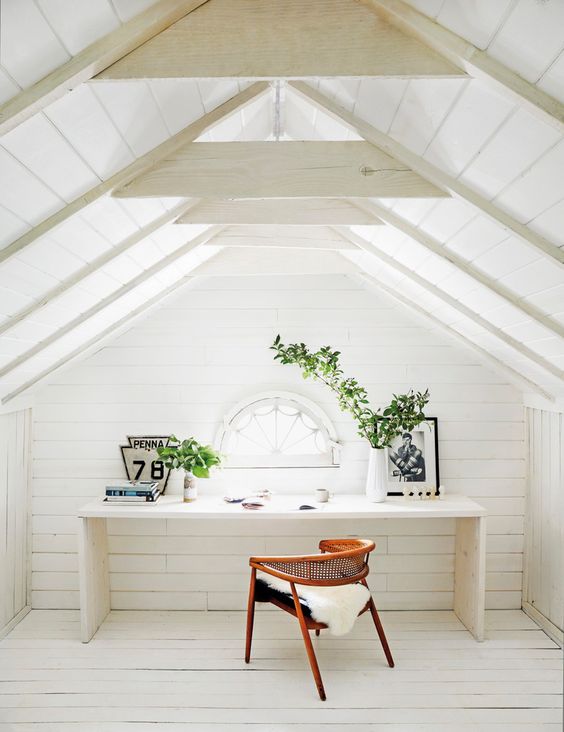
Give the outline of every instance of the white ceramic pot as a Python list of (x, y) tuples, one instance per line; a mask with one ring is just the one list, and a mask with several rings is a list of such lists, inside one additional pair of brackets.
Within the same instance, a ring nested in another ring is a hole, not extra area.
[(183, 502), (191, 502), (197, 499), (197, 481), (194, 475), (189, 472), (185, 472), (184, 478), (183, 495)]
[(387, 495), (387, 476), (386, 453), (385, 449), (380, 449), (369, 447), (369, 456), (366, 486), (366, 494), (369, 501), (374, 502), (385, 502)]

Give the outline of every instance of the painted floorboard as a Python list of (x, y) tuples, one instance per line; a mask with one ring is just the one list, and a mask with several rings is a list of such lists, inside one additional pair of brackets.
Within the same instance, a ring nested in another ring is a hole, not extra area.
[(33, 610), (0, 644), (0, 732), (181, 732), (241, 732), (246, 729), (268, 732), (313, 732), (347, 730), (358, 732), (471, 732), (549, 732), (561, 729), (562, 701), (562, 651), (521, 611), (488, 611), (486, 641), (478, 645), (450, 611), (381, 613), (396, 660), (396, 669), (388, 669), (368, 617), (361, 617), (350, 635), (339, 639), (324, 634), (315, 642), (328, 696), (327, 703), (317, 701), (296, 622), (279, 612), (257, 613), (252, 663), (247, 668), (241, 659), (245, 618), (240, 612), (215, 612), (113, 611), (89, 645), (80, 644), (78, 611), (70, 610)]

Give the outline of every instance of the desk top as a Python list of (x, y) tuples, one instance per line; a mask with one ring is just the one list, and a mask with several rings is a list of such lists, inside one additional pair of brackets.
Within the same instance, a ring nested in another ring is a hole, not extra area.
[[(263, 518), (274, 519), (303, 519), (307, 520), (326, 519), (367, 518), (454, 518), (485, 516), (487, 512), (483, 507), (466, 496), (450, 494), (439, 500), (406, 500), (402, 498), (389, 498), (383, 503), (369, 502), (365, 495), (337, 495), (325, 504), (314, 503), (309, 495), (275, 495), (263, 508), (256, 511), (245, 509), (239, 504), (227, 504), (220, 495), (205, 495), (190, 503), (184, 503), (180, 495), (163, 495), (156, 504), (147, 503), (127, 505), (110, 505), (101, 498), (82, 507), (77, 514), (81, 518), (142, 518), (167, 519), (172, 518), (191, 519), (241, 519), (259, 521)], [(298, 510), (301, 504), (315, 505), (317, 510)]]

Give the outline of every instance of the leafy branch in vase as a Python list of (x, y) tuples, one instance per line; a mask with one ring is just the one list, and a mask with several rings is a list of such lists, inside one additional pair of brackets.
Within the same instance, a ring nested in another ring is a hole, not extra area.
[(410, 389), (406, 394), (394, 395), (390, 404), (382, 410), (370, 408), (366, 389), (351, 377), (345, 377), (339, 361), (340, 351), (333, 351), (330, 346), (321, 347), (318, 351), (311, 352), (304, 343), (284, 345), (278, 335), (270, 349), (276, 352), (274, 359), (285, 365), (292, 364), (301, 368), (304, 379), (312, 378), (325, 384), (336, 394), (340, 410), (351, 413), (358, 426), (358, 434), (367, 440), (373, 448), (390, 447), (393, 439), (404, 431), (413, 429), (426, 419), (423, 409), (429, 400), (429, 391), (415, 392)]

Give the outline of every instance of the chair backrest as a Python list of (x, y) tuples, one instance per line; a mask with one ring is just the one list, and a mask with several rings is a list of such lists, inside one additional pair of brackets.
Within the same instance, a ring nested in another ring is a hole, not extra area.
[(325, 539), (318, 544), (322, 554), (294, 556), (251, 557), (250, 562), (251, 566), (288, 581), (300, 584), (324, 586), (351, 584), (359, 581), (368, 575), (368, 555), (376, 547), (373, 541), (362, 539)]

